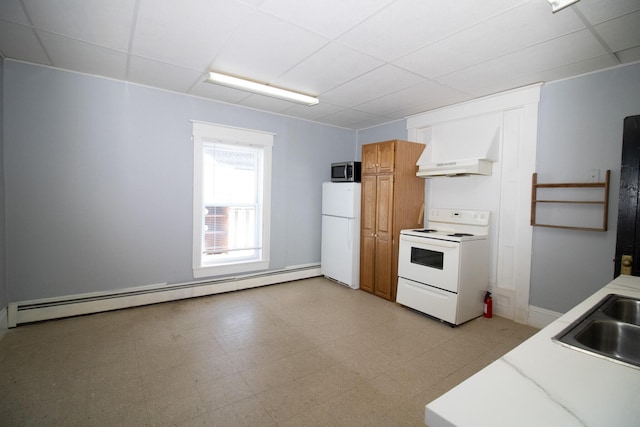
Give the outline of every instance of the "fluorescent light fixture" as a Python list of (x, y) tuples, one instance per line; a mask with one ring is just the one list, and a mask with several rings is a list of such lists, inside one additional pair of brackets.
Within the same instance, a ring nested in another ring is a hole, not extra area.
[(319, 103), (318, 98), (291, 91), (264, 84), (259, 83), (211, 71), (206, 82), (213, 83), (260, 94), (273, 97), (287, 100), (311, 106)]
[(550, 4), (552, 7), (552, 12), (555, 13), (579, 1), (580, 0), (547, 0)]

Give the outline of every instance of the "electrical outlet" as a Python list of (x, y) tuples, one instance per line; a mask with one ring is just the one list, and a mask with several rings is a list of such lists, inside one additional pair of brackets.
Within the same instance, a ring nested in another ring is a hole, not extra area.
[(590, 169), (589, 172), (589, 181), (592, 182), (599, 182), (600, 180), (600, 170), (598, 169)]

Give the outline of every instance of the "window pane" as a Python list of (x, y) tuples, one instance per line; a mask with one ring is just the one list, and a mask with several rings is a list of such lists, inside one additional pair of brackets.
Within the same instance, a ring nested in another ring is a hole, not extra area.
[(215, 143), (217, 144), (205, 144), (203, 156), (203, 197), (205, 214), (204, 221), (204, 241), (202, 252), (208, 262), (222, 261), (227, 262), (231, 259), (252, 259), (260, 256), (259, 228), (256, 214), (259, 208), (259, 177), (261, 154), (261, 148)]
[(257, 186), (259, 154), (259, 150), (249, 147), (213, 144), (206, 144), (204, 151), (204, 204), (255, 204), (257, 200)]

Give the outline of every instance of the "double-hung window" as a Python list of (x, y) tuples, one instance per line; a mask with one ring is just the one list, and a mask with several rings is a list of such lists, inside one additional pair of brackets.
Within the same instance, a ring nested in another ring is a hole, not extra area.
[(247, 272), (269, 268), (270, 189), (271, 185), (271, 153), (274, 134), (257, 131), (198, 122), (193, 122), (194, 159), (193, 230), (193, 273), (195, 278), (202, 277)]

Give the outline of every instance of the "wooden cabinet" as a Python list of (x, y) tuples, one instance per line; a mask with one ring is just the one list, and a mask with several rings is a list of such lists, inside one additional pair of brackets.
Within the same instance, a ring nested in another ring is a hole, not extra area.
[(424, 179), (416, 177), (417, 168), (416, 163), (425, 145), (399, 140), (393, 140), (372, 144), (362, 145), (362, 183), (360, 285), (360, 289), (395, 302), (397, 283), (398, 248), (399, 233), (401, 229), (423, 227)]
[(362, 174), (393, 173), (395, 165), (395, 141), (388, 141), (379, 143), (363, 145), (362, 150)]
[(392, 276), (391, 265), (387, 260), (392, 256), (393, 248), (393, 228), (391, 211), (393, 204), (393, 175), (388, 174), (384, 175), (366, 175), (362, 177), (361, 262), (361, 278), (360, 288), (366, 291), (388, 299), (392, 299), (391, 285), (393, 277)]

